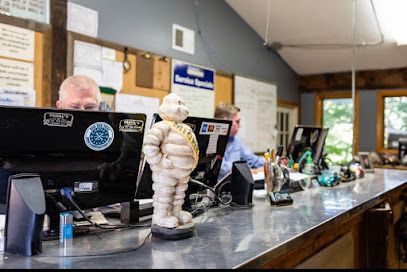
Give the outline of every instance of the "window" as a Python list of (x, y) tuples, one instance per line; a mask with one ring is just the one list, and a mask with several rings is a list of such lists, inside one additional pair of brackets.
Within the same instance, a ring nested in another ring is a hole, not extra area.
[(379, 91), (378, 96), (377, 128), (377, 152), (384, 152), (396, 154), (398, 151), (398, 142), (399, 138), (407, 138), (407, 90), (401, 90), (393, 91), (387, 90), (389, 91)]
[[(324, 152), (328, 161), (335, 164), (349, 163), (353, 157), (353, 143), (355, 130), (353, 122), (354, 109), (350, 91), (345, 93), (325, 93), (317, 95), (317, 105), (316, 124), (325, 128), (330, 128), (325, 143)], [(357, 120), (355, 120), (355, 124), (357, 124)]]

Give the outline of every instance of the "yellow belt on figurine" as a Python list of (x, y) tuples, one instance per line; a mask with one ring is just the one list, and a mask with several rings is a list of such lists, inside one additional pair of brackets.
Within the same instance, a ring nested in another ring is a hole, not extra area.
[(174, 121), (172, 121), (164, 120), (164, 122), (168, 124), (171, 128), (175, 129), (179, 134), (185, 138), (185, 139), (190, 145), (192, 147), (194, 160), (195, 160), (195, 166), (198, 162), (199, 158), (199, 147), (197, 141), (193, 132), (191, 128), (187, 125), (182, 123), (178, 123)]

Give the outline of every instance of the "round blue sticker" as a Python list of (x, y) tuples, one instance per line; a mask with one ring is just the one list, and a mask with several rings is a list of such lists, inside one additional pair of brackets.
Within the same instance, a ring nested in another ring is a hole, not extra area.
[(113, 141), (114, 137), (114, 133), (113, 129), (109, 124), (102, 122), (97, 122), (88, 127), (84, 135), (84, 140), (87, 146), (91, 149), (96, 151), (100, 151), (105, 149), (109, 147)]

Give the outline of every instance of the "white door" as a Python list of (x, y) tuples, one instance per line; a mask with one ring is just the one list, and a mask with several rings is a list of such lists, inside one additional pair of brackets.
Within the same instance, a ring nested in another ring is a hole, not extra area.
[(291, 139), (291, 135), (293, 132), (294, 128), (298, 123), (298, 107), (290, 107), (278, 106), (277, 109), (277, 147), (282, 146), (284, 146), (284, 150), (286, 150), (286, 148)]

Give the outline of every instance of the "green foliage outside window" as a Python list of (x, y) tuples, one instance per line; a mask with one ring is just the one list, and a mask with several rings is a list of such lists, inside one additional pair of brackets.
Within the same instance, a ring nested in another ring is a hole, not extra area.
[(325, 144), (324, 151), (327, 155), (328, 160), (335, 164), (340, 164), (349, 163), (352, 159), (353, 124), (353, 108), (352, 99), (323, 99), (323, 127), (329, 128), (329, 130)]
[(399, 97), (386, 97), (384, 103), (384, 126), (385, 124), (384, 133), (384, 148), (398, 148), (398, 137), (407, 137), (407, 96), (401, 96)]

